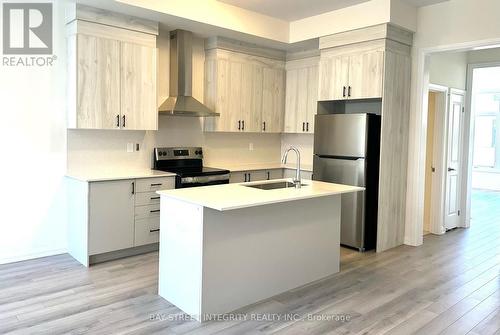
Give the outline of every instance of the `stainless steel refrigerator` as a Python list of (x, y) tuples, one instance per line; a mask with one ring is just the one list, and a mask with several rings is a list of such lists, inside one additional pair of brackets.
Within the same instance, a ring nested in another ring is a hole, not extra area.
[(327, 115), (316, 115), (315, 122), (314, 145), (313, 176), (314, 180), (365, 187), (365, 191), (342, 195), (341, 206), (341, 244), (350, 247), (363, 251), (376, 248), (379, 167), (380, 137), (380, 116), (372, 114), (329, 114)]

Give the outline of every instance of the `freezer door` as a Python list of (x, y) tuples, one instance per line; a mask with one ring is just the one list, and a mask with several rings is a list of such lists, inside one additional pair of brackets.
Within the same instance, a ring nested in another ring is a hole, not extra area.
[[(313, 179), (321, 181), (365, 187), (365, 160), (361, 158), (354, 160), (349, 160), (326, 158), (320, 157), (315, 155), (313, 164)], [(360, 249), (364, 248), (364, 231), (365, 191), (356, 192), (341, 195), (341, 244)]]
[(322, 156), (357, 157), (366, 157), (366, 148), (367, 114), (331, 114), (327, 115), (315, 115), (315, 122), (314, 147), (314, 154)]

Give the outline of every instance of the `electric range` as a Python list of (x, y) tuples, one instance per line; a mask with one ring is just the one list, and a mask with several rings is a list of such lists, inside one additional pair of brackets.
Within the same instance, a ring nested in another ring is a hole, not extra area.
[(165, 147), (154, 149), (153, 158), (153, 168), (157, 170), (176, 173), (176, 188), (196, 187), (229, 183), (230, 171), (228, 170), (203, 166), (203, 151), (201, 147)]

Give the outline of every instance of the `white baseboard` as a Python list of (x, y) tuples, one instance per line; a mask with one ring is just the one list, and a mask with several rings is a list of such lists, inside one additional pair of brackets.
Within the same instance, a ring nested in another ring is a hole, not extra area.
[(67, 248), (63, 248), (65, 249), (61, 249), (47, 250), (34, 253), (20, 255), (9, 257), (4, 258), (0, 258), (0, 264), (6, 264), (10, 263), (17, 262), (34, 259), (44, 257), (62, 254), (69, 252)]

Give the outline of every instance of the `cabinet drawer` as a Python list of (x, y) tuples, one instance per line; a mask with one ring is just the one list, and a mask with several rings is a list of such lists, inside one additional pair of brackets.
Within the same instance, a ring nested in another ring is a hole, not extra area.
[(151, 217), (146, 219), (136, 220), (135, 223), (135, 235), (134, 246), (137, 246), (159, 242), (159, 238), (160, 216), (156, 217)]
[(171, 189), (175, 188), (175, 177), (163, 177), (161, 178), (154, 178), (136, 179), (136, 192), (138, 193), (145, 192), (149, 192), (166, 189)]
[(151, 205), (139, 206), (135, 207), (135, 220), (146, 219), (144, 218), (155, 217), (159, 217), (160, 211), (160, 204), (155, 204)]
[(137, 193), (135, 197), (135, 205), (138, 206), (148, 205), (159, 204), (160, 202), (160, 195), (155, 192), (140, 192), (142, 193)]

